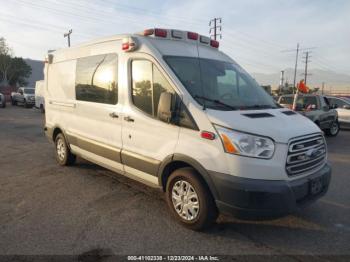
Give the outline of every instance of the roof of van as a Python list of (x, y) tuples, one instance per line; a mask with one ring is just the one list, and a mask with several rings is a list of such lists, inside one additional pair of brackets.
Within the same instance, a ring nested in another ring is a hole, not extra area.
[[(194, 32), (171, 29), (156, 29), (148, 29), (142, 32), (131, 34), (123, 34), (104, 37), (93, 40), (67, 48), (59, 49), (55, 51), (51, 51), (48, 55), (53, 55), (55, 62), (69, 59), (90, 54), (89, 51), (83, 51), (85, 48), (89, 48), (97, 44), (102, 45), (106, 44), (105, 48), (107, 48), (108, 42), (120, 41), (120, 51), (130, 52), (138, 50), (142, 52), (155, 52), (156, 50), (162, 55), (177, 55), (193, 57), (198, 56), (210, 59), (214, 59), (234, 62), (232, 59), (222, 52), (218, 50), (219, 44), (216, 40), (213, 40), (206, 36), (200, 35)], [(132, 43), (131, 50), (125, 50), (123, 46), (128, 43)], [(190, 45), (199, 47), (197, 48), (188, 48)], [(80, 54), (75, 52), (81, 49)], [(99, 53), (96, 50), (92, 52)]]

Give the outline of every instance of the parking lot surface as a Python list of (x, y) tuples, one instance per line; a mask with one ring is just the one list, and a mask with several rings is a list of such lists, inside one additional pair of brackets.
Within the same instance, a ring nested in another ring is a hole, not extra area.
[(176, 223), (168, 211), (162, 193), (81, 159), (73, 167), (61, 167), (56, 164), (53, 145), (46, 138), (43, 131), (44, 116), (38, 110), (9, 106), (0, 110), (0, 254), (48, 255), (71, 254), (77, 255), (97, 251), (111, 254), (132, 255), (163, 254), (186, 255), (243, 255), (248, 254), (283, 255), (287, 258), (283, 261), (300, 261), (299, 255), (316, 255), (316, 261), (328, 260), (321, 255), (350, 255), (350, 131), (341, 131), (336, 138), (327, 138), (329, 159), (333, 169), (332, 181), (327, 195), (315, 203), (289, 216), (269, 221), (249, 221), (239, 220), (229, 217), (220, 217), (216, 225), (212, 228), (203, 232), (194, 232), (186, 229)]

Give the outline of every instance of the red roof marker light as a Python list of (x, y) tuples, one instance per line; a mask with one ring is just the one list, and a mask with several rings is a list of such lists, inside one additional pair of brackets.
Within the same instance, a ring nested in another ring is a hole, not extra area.
[(215, 48), (218, 48), (219, 46), (219, 42), (215, 40), (211, 40), (210, 43), (211, 46)]
[(160, 37), (167, 37), (167, 30), (163, 29), (155, 29), (154, 32), (155, 36)]
[(191, 32), (187, 32), (187, 35), (188, 39), (194, 40), (198, 40), (199, 35), (197, 34), (199, 33)]

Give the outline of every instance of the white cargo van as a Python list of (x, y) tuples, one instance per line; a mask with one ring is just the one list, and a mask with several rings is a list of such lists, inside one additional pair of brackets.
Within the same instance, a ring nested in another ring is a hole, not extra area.
[(36, 81), (35, 90), (35, 107), (41, 110), (42, 113), (46, 112), (45, 111), (45, 106), (44, 89), (44, 80), (39, 80), (41, 81)]
[(57, 161), (61, 165), (72, 165), (79, 156), (116, 172), (163, 190), (172, 214), (184, 225), (193, 229), (201, 229), (215, 221), (219, 212), (241, 215), (284, 215), (326, 194), (331, 176), (331, 169), (327, 162), (326, 142), (320, 129), (307, 118), (277, 105), (269, 95), (232, 59), (218, 50), (219, 43), (196, 33), (176, 30), (148, 29), (141, 33), (104, 38), (74, 47), (55, 51), (48, 54), (45, 70), (46, 134), (55, 144)]

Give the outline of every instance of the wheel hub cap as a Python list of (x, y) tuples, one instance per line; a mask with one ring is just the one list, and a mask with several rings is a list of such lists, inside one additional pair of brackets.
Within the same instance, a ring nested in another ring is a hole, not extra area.
[(194, 219), (198, 216), (199, 210), (199, 201), (197, 193), (191, 185), (191, 184), (186, 181), (182, 180), (180, 180), (175, 183), (172, 189), (172, 199), (173, 205), (175, 209), (179, 216), (188, 221), (190, 221)]
[(334, 134), (338, 131), (338, 127), (337, 123), (333, 123), (331, 129), (331, 133)]
[(63, 142), (60, 138), (57, 142), (56, 148), (57, 152), (57, 154), (60, 160), (63, 160), (65, 156), (65, 147)]

